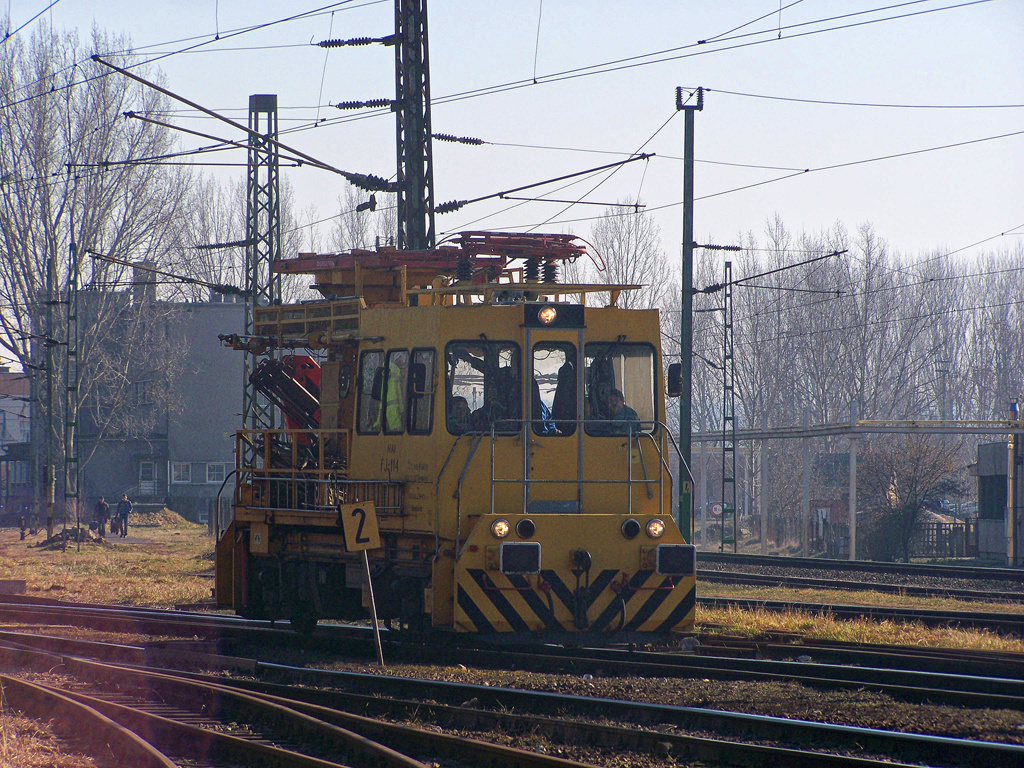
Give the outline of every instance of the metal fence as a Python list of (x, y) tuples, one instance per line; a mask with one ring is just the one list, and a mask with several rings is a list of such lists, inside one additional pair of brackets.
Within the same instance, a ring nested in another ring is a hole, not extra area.
[(978, 526), (976, 520), (968, 520), (961, 523), (923, 522), (911, 541), (911, 552), (913, 556), (939, 558), (976, 557), (978, 553)]

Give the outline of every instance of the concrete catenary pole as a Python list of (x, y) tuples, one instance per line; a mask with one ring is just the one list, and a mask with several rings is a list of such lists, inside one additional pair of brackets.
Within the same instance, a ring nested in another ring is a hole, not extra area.
[[(681, 455), (687, 466), (691, 466), (692, 398), (692, 343), (693, 247), (694, 243), (693, 228), (694, 181), (693, 176), (694, 154), (694, 114), (703, 109), (703, 88), (696, 88), (696, 105), (685, 105), (682, 88), (676, 88), (676, 108), (683, 111), (685, 116), (684, 143), (683, 221), (682, 248), (682, 272), (680, 360), (682, 368), (682, 386), (679, 411), (679, 446)], [(678, 495), (679, 501), (679, 527), (688, 541), (692, 541), (693, 522), (692, 515), (692, 485), (681, 480), (684, 472), (680, 471)]]
[[(856, 552), (857, 528), (857, 461), (858, 439), (856, 434), (851, 434), (850, 439), (849, 466), (849, 540), (848, 544), (849, 560), (853, 561), (857, 559)], [(858, 408), (857, 401), (851, 402), (850, 419), (851, 428), (855, 428), (858, 420)]]
[[(802, 492), (801, 525), (801, 556), (806, 557), (810, 556), (809, 544), (810, 504), (810, 440), (805, 436), (802, 440)], [(805, 406), (803, 410), (803, 427), (805, 431), (809, 429), (810, 423), (810, 409)]]
[[(1008, 473), (1008, 498), (1006, 520), (1007, 564), (1012, 567), (1021, 564), (1020, 539), (1020, 509), (1021, 499), (1020, 472), (1022, 460), (1021, 441), (1019, 434), (1013, 434), (1010, 440), (1008, 455), (1009, 462)], [(1019, 408), (1017, 403), (1010, 403), (1010, 420), (1019, 421)]]

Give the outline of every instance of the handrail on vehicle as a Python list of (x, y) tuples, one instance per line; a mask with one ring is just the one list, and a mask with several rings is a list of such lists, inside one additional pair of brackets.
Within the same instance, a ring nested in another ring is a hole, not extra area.
[[(526, 441), (532, 439), (530, 425), (544, 423), (545, 419), (528, 419), (516, 420), (502, 420), (507, 425), (518, 424), (521, 428), (514, 433), (510, 430), (499, 433), (495, 424), (491, 424), (491, 476), (490, 511), (495, 514), (495, 484), (524, 484), (524, 500), (523, 509), (525, 513), (529, 500), (528, 487), (533, 484), (575, 484), (580, 485), (602, 484), (627, 485), (627, 512), (632, 515), (632, 486), (634, 482), (643, 482), (647, 486), (648, 498), (653, 497), (650, 488), (652, 481), (657, 483), (660, 513), (664, 514), (664, 476), (674, 477), (661, 443), (656, 437), (659, 426), (669, 438), (679, 460), (679, 465), (692, 486), (693, 477), (688, 464), (683, 457), (675, 439), (665, 423), (657, 420), (611, 422), (627, 428), (627, 432), (621, 435), (603, 435), (599, 437), (623, 437), (636, 440), (638, 449), (641, 438), (650, 440), (658, 455), (659, 472), (657, 480), (653, 481), (648, 477), (642, 449), (640, 455), (643, 479), (634, 481), (632, 474), (632, 449), (626, 453), (627, 467), (627, 479), (623, 480), (584, 479), (579, 469), (575, 478), (547, 479), (536, 479), (528, 477), (528, 466), (523, 466), (523, 477), (505, 478), (495, 476), (494, 453), (494, 441), (499, 437), (517, 436)], [(579, 451), (583, 450), (580, 438), (588, 425), (592, 426), (598, 423), (606, 426), (609, 422), (592, 419), (560, 420), (564, 423), (574, 423), (577, 430)], [(633, 425), (640, 425), (640, 429), (629, 428)]]

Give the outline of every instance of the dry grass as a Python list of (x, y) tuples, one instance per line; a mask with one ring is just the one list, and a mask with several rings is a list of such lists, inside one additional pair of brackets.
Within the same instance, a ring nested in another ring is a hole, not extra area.
[(210, 599), (213, 568), (213, 540), (204, 526), (191, 524), (169, 510), (158, 514), (133, 518), (129, 533), (130, 542), (114, 538), (105, 541), (69, 542), (66, 548), (39, 545), (45, 538), (45, 532), (20, 541), (18, 531), (11, 529), (0, 530), (0, 579), (20, 579), (26, 581), (28, 595), (50, 597), (67, 601), (164, 607), (201, 602)]
[(65, 745), (61, 742), (43, 725), (11, 711), (4, 704), (0, 709), (0, 768), (94, 768), (97, 764), (92, 758), (75, 753), (68, 752)]

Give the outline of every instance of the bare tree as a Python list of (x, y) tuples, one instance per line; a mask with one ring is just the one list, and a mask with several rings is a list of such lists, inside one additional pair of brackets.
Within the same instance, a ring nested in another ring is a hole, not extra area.
[(926, 510), (939, 510), (948, 496), (959, 497), (967, 492), (963, 479), (965, 466), (959, 455), (960, 445), (958, 441), (923, 435), (901, 435), (868, 442), (858, 469), (861, 505), (868, 515), (866, 534), (868, 549), (874, 559), (892, 560), (896, 555), (909, 563), (913, 536), (920, 530)]
[[(131, 294), (132, 269), (121, 262), (161, 263), (176, 237), (191, 176), (186, 171), (158, 166), (146, 161), (170, 152), (173, 145), (168, 129), (125, 117), (126, 113), (144, 115), (165, 109), (165, 98), (93, 63), (87, 56), (95, 52), (126, 64), (129, 57), (106, 52), (129, 50), (129, 41), (94, 30), (87, 45), (81, 45), (76, 32), (59, 33), (43, 27), (28, 39), (10, 38), (0, 51), (0, 89), (5, 106), (0, 112), (0, 348), (27, 369), (41, 365), (43, 345), (55, 347), (56, 381), (61, 382), (71, 253), (79, 254), (82, 295), (78, 351), (79, 406), (92, 394), (103, 395), (103, 419), (93, 425), (98, 435), (135, 429), (119, 415), (136, 400), (140, 377), (171, 376), (175, 367), (171, 358), (185, 352), (165, 349), (169, 356), (157, 360), (149, 334), (126, 332), (126, 306), (135, 314), (129, 324), (159, 326), (163, 311), (144, 293)], [(52, 327), (46, 325), (46, 268), (51, 259), (57, 278)], [(54, 426), (64, 423), (58, 412)], [(55, 398), (57, 412), (63, 398)]]
[(604, 216), (593, 226), (591, 239), (605, 267), (591, 276), (597, 282), (613, 285), (620, 284), (636, 284), (644, 286), (641, 290), (623, 292), (618, 305), (629, 309), (662, 307), (674, 283), (660, 243), (660, 229), (654, 219), (639, 208), (639, 201), (627, 199), (605, 209)]
[(346, 182), (342, 193), (337, 200), (338, 212), (335, 217), (329, 241), (331, 247), (339, 252), (357, 249), (371, 249), (378, 245), (393, 245), (397, 231), (397, 205), (394, 194), (386, 193), (376, 193), (370, 195)]

